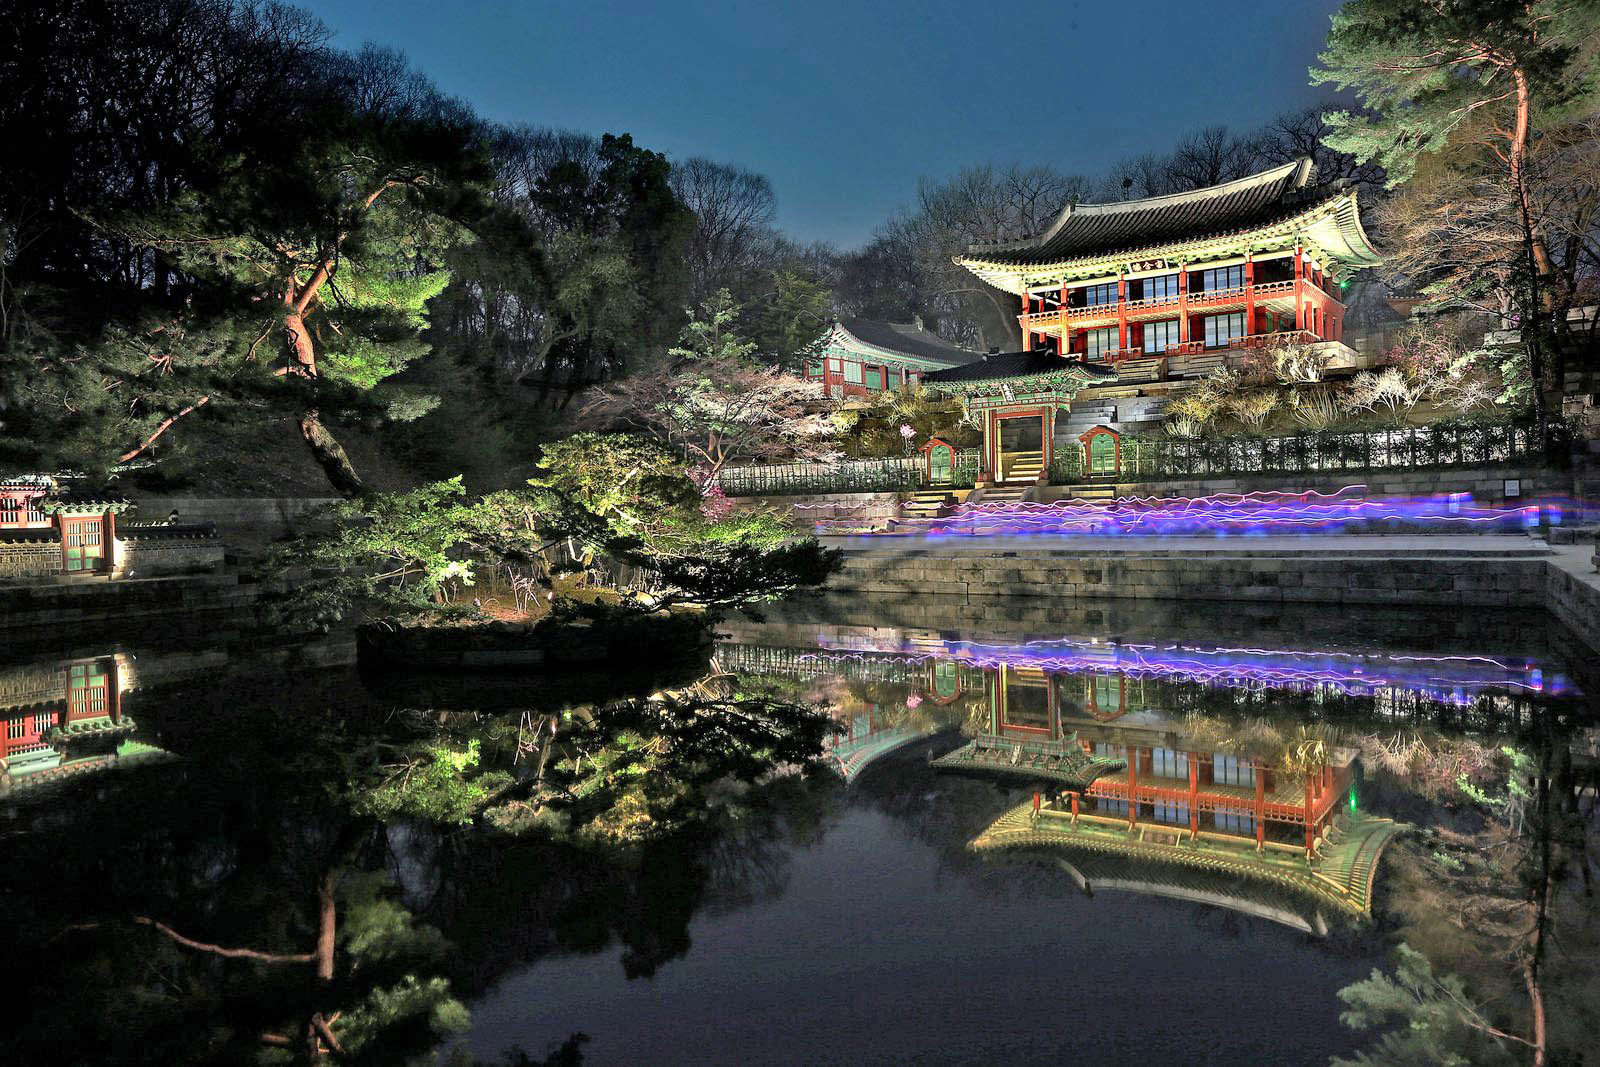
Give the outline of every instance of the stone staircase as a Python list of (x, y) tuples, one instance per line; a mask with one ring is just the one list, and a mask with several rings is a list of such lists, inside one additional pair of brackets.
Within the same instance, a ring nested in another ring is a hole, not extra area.
[(1025, 481), (1036, 482), (1043, 473), (1043, 451), (1006, 453), (1007, 466), (1005, 479), (1008, 483)]
[(1058, 436), (1068, 436), (1073, 440), (1093, 427), (1100, 425), (1112, 425), (1116, 422), (1117, 410), (1113, 400), (1093, 400), (1078, 404), (1074, 404), (1065, 423), (1058, 427)]
[(982, 490), (976, 496), (975, 503), (983, 505), (999, 503), (1009, 503), (1023, 500), (1026, 496), (1035, 486), (1031, 484), (1012, 484), (989, 487)]
[(1115, 486), (1108, 483), (1101, 484), (1081, 484), (1064, 487), (1062, 498), (1081, 502), (1094, 503), (1109, 503), (1115, 499)]
[(1142, 433), (1151, 432), (1165, 417), (1166, 399), (1161, 397), (1141, 397), (1124, 402), (1119, 419), (1118, 429), (1130, 433)]
[(938, 517), (949, 512), (947, 501), (951, 499), (951, 492), (947, 489), (941, 488), (917, 491), (901, 505), (901, 517), (908, 519), (926, 519)]

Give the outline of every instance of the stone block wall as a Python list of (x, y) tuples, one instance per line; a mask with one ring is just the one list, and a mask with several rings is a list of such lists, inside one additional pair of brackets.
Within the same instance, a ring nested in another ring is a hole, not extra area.
[(214, 570), (223, 564), (224, 546), (217, 537), (159, 538), (133, 536), (126, 540), (119, 537), (115, 544), (113, 577), (119, 577), (131, 573), (139, 578)]
[[(1314, 491), (1330, 493), (1351, 485), (1365, 485), (1368, 496), (1416, 496), (1468, 492), (1478, 506), (1498, 508), (1528, 503), (1540, 496), (1572, 496), (1571, 472), (1532, 465), (1497, 465), (1493, 466), (1416, 469), (1386, 469), (1352, 472), (1257, 475), (1116, 483), (1117, 496), (1205, 496), (1220, 493), (1246, 493), (1254, 491)], [(1049, 501), (1063, 498), (1068, 487), (1042, 486), (1039, 499)], [(1508, 498), (1504, 492), (1506, 480), (1520, 480), (1520, 497)]]
[(964, 552), (948, 556), (852, 553), (828, 585), (832, 589), (887, 596), (951, 595), (971, 597), (1047, 597), (1174, 598), (1222, 601), (1460, 607), (1543, 607), (1549, 590), (1545, 558), (1497, 556), (1427, 558), (1224, 555), (1207, 554), (1090, 556)]
[(892, 518), (902, 517), (901, 503), (909, 494), (879, 492), (875, 493), (829, 494), (802, 496), (740, 497), (734, 499), (741, 505), (768, 505), (781, 509), (788, 509), (788, 518), (798, 527), (808, 529), (818, 521), (841, 522), (860, 522), (864, 524), (881, 524)]
[[(58, 540), (0, 542), (0, 581), (57, 577), (65, 571), (62, 549)], [(55, 536), (52, 529), (49, 534)]]
[[(1495, 508), (1514, 507), (1542, 497), (1573, 498), (1573, 472), (1532, 465), (1499, 465), (1479, 467), (1377, 470), (1361, 472), (1255, 475), (1115, 483), (1116, 496), (1198, 497), (1222, 493), (1246, 493), (1254, 491), (1313, 491), (1332, 493), (1351, 485), (1365, 485), (1367, 495), (1414, 496), (1469, 492), (1477, 506)], [(873, 493), (751, 497), (734, 498), (740, 503), (765, 504), (787, 509), (796, 527), (807, 528), (819, 521), (878, 523), (902, 516), (901, 503), (911, 494), (884, 492)], [(1039, 486), (1037, 499), (1047, 503), (1067, 497), (1070, 486)], [(1520, 480), (1520, 496), (1509, 499), (1504, 492), (1506, 480)], [(1593, 500), (1590, 507), (1600, 508), (1600, 500)], [(1585, 517), (1575, 513), (1569, 518), (1576, 520)]]

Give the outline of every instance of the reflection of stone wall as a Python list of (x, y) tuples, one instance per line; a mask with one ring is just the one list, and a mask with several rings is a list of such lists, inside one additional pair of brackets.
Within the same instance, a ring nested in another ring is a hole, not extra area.
[(62, 574), (64, 567), (62, 550), (58, 542), (36, 542), (0, 543), (0, 579), (47, 577)]

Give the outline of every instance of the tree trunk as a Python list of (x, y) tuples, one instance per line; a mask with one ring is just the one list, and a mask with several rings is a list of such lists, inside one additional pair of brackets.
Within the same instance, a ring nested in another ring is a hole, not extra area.
[(282, 327), (284, 344), (288, 362), (287, 367), (290, 373), (310, 377), (317, 376), (315, 349), (301, 314), (291, 306), (284, 315)]
[(368, 490), (342, 447), (320, 420), (318, 411), (314, 409), (305, 412), (300, 418), (298, 424), (303, 438), (334, 488), (344, 496), (353, 498), (361, 495)]

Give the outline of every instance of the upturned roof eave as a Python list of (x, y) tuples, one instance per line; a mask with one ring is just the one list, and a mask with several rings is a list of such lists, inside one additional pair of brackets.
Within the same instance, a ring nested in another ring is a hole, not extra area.
[(835, 322), (835, 335), (843, 333), (855, 345), (883, 359), (915, 364), (920, 368), (924, 366), (945, 369), (963, 365), (979, 354), (953, 348), (948, 362), (943, 362), (943, 357), (927, 356), (893, 349), (862, 339), (841, 322)]
[[(1349, 261), (1351, 266), (1372, 266), (1382, 261), (1360, 222), (1359, 211), (1355, 206), (1356, 193), (1354, 189), (1342, 191), (1317, 202), (1303, 211), (1268, 225), (1214, 233), (1178, 241), (1111, 250), (1091, 255), (1037, 263), (1013, 263), (982, 259), (969, 255), (951, 257), (954, 263), (968, 270), (993, 287), (1019, 296), (1023, 287), (1014, 280), (1025, 274), (1055, 273), (1200, 248), (1217, 242), (1237, 239), (1248, 235), (1277, 236), (1303, 229), (1348, 202), (1350, 206), (1350, 220), (1335, 220), (1352, 254)], [(1350, 239), (1352, 235), (1359, 243), (1359, 247)]]
[(1069, 203), (1057, 215), (1049, 227), (1034, 236), (1013, 241), (968, 245), (968, 254), (984, 251), (1022, 251), (1045, 247), (1075, 215), (1133, 214), (1229, 196), (1244, 189), (1275, 184), (1294, 175), (1294, 188), (1301, 188), (1311, 176), (1311, 158), (1303, 155), (1288, 163), (1215, 185), (1131, 200), (1100, 203)]

